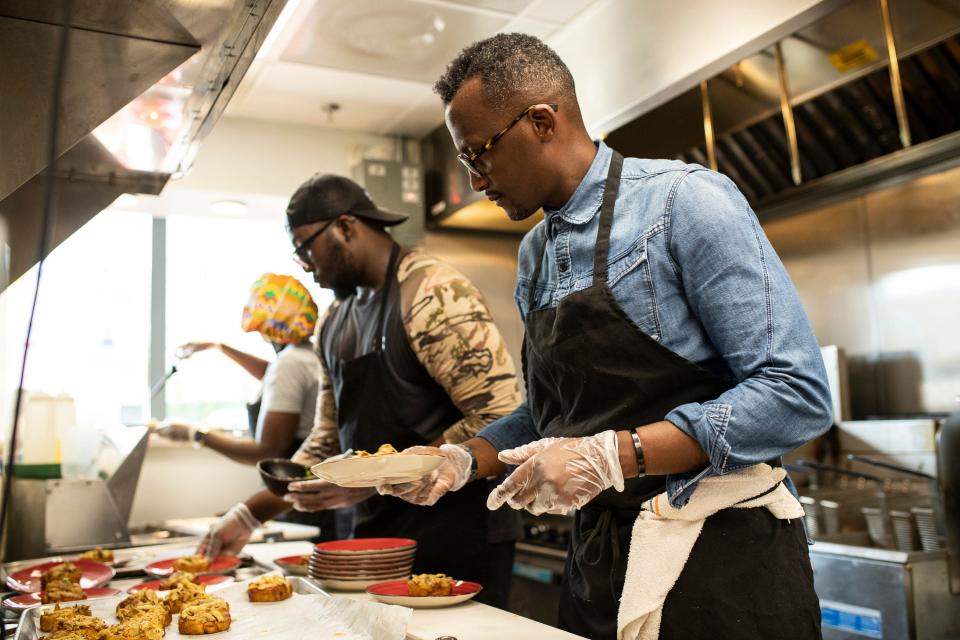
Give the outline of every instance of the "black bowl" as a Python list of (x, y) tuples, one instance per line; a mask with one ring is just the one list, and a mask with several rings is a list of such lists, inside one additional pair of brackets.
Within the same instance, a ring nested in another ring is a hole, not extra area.
[(292, 482), (313, 479), (317, 479), (307, 467), (287, 459), (266, 459), (258, 462), (257, 467), (261, 477), (267, 489), (272, 493), (281, 497), (288, 493), (288, 485)]

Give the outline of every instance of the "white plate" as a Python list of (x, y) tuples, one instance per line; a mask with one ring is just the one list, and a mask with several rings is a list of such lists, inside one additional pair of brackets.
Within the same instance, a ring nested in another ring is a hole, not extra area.
[(397, 454), (384, 456), (356, 457), (326, 461), (313, 466), (310, 470), (318, 477), (343, 487), (373, 487), (380, 483), (397, 484), (416, 480), (431, 472), (441, 465), (446, 458), (442, 456), (415, 454)]

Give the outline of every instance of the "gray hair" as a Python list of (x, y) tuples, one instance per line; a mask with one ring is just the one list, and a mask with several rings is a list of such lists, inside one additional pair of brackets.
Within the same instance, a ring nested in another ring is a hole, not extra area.
[(441, 78), (435, 83), (434, 89), (446, 106), (450, 103), (465, 81), (477, 76), (482, 80), (481, 93), (485, 101), (495, 108), (503, 108), (521, 103), (543, 101), (550, 97), (563, 98), (575, 98), (575, 87), (573, 78), (568, 68), (555, 51), (534, 36), (516, 33), (497, 35), (474, 43), (462, 50), (456, 58), (450, 62)]

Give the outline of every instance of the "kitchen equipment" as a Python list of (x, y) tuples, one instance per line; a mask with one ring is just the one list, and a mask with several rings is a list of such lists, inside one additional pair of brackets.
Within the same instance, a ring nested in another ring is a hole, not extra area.
[(9, 560), (46, 556), (99, 546), (114, 547), (129, 544), (130, 533), (127, 525), (146, 450), (148, 430), (143, 427), (118, 427), (100, 429), (101, 440), (96, 464), (98, 477), (83, 479), (56, 479), (38, 480), (15, 477), (12, 482), (11, 499), (4, 557)]
[(256, 465), (265, 486), (273, 494), (282, 497), (288, 493), (288, 486), (291, 482), (314, 479), (316, 478), (307, 467), (287, 459), (276, 458), (259, 461)]

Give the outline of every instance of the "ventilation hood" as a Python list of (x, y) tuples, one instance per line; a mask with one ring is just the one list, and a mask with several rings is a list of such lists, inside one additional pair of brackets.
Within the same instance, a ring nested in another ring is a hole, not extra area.
[(36, 263), (46, 171), (53, 171), (58, 184), (57, 220), (49, 248), (53, 248), (123, 193), (158, 194), (170, 177), (187, 171), (200, 145), (224, 109), (287, 0), (73, 0), (70, 22), (72, 26), (58, 127), (58, 158), (54, 167), (46, 167), (52, 86), (66, 0), (0, 0), (0, 199), (0, 290)]
[[(907, 126), (906, 144), (897, 111), (880, 0), (856, 0), (783, 40), (777, 47), (766, 49), (744, 59), (726, 71), (607, 135), (606, 142), (626, 155), (645, 157), (670, 157), (710, 166), (707, 131), (714, 135), (715, 167), (734, 181), (759, 213), (770, 215), (799, 210), (828, 194), (836, 195), (925, 166), (932, 166), (960, 155), (960, 11), (960, 3), (952, 0), (889, 0), (890, 25), (895, 44)], [(795, 172), (782, 97), (785, 93), (797, 145)], [(779, 54), (783, 73), (777, 68)]]

